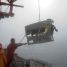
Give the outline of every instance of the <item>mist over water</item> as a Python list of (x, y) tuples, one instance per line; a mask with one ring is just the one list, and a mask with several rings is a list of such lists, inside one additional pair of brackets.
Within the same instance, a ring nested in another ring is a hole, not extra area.
[[(45, 61), (52, 64), (63, 65), (64, 67), (67, 66), (67, 7), (66, 9), (67, 4), (67, 0), (49, 0), (51, 1), (47, 0), (48, 1), (44, 0), (40, 0), (41, 2), (40, 1), (41, 12), (40, 10), (41, 14), (40, 18), (41, 20), (45, 20), (49, 18), (50, 18), (54, 20), (54, 25), (58, 28), (58, 32), (55, 32), (54, 35), (54, 40), (56, 41), (46, 43), (38, 44), (29, 45), (29, 46), (27, 45), (19, 47), (16, 51), (17, 54), (18, 52), (18, 55), (24, 58), (28, 58), (27, 59), (31, 58), (39, 60)], [(10, 38), (14, 37), (15, 38), (17, 43), (20, 42), (20, 41), (24, 35), (25, 33), (25, 28), (24, 28), (27, 24), (31, 24), (37, 22), (38, 20), (38, 5), (37, 0), (19, 0), (15, 3), (18, 4), (24, 5), (24, 8), (20, 9), (22, 8), (16, 8), (14, 7), (15, 16), (13, 18), (5, 19), (1, 20), (0, 23), (1, 21), (0, 26), (0, 42), (4, 43), (3, 44), (3, 47), (7, 47), (8, 43), (9, 45), (10, 39)], [(25, 38), (23, 42), (27, 41), (26, 40)]]

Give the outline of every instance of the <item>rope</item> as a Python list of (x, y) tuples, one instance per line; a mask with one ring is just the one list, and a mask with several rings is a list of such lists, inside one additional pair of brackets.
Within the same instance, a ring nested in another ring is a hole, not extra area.
[(24, 39), (26, 36), (25, 34), (22, 39), (21, 39), (19, 43), (21, 43)]

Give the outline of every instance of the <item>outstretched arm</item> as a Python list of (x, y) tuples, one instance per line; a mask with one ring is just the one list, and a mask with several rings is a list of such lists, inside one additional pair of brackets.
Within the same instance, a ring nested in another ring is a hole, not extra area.
[(16, 43), (16, 48), (23, 45), (26, 45), (28, 43)]

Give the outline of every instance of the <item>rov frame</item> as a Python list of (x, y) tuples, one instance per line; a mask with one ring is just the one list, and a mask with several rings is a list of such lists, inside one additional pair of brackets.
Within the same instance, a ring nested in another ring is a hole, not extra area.
[[(28, 44), (35, 44), (49, 42), (54, 41), (53, 35), (50, 30), (52, 30), (50, 28), (52, 23), (54, 22), (50, 20), (52, 19), (48, 19), (43, 21), (42, 21), (32, 24), (25, 26), (25, 30), (27, 41)], [(46, 29), (47, 25), (49, 27), (48, 31), (46, 31), (47, 27)]]

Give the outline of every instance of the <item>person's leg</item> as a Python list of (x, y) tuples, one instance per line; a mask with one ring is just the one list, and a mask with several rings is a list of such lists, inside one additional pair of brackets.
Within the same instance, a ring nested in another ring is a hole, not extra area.
[(10, 63), (11, 62), (7, 63), (7, 67), (10, 67)]
[(12, 60), (11, 58), (9, 61), (8, 59), (7, 67), (10, 67)]

